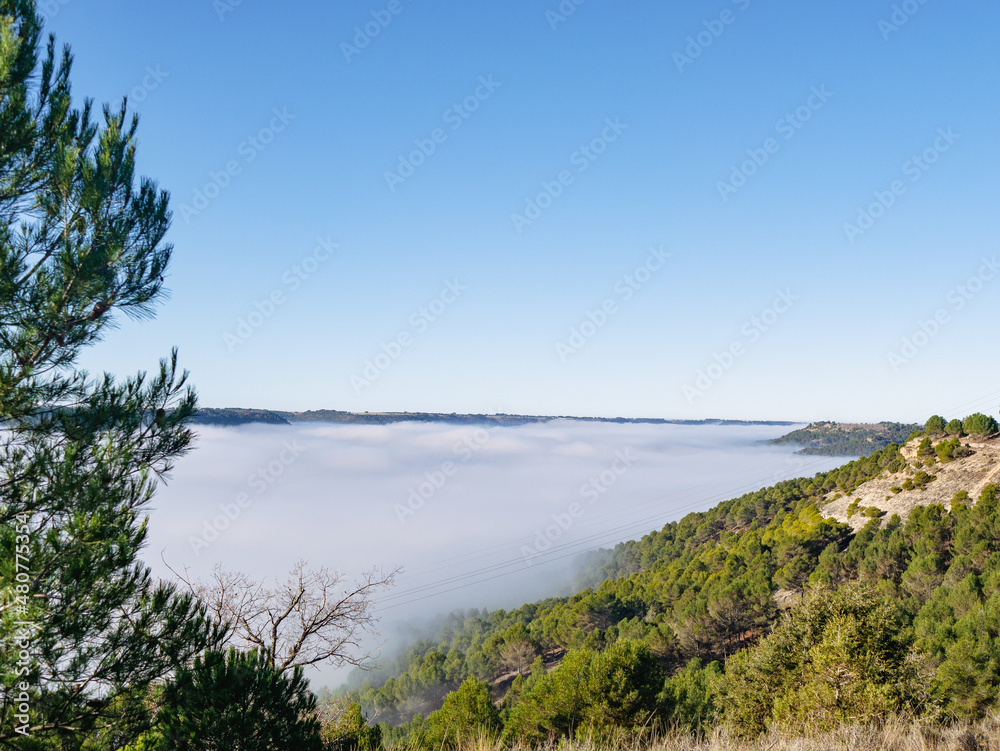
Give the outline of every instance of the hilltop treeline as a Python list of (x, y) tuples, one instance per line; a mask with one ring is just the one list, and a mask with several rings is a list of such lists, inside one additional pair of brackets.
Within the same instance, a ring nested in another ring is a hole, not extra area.
[[(867, 457), (813, 477), (786, 481), (688, 516), (638, 540), (618, 545), (591, 574), (604, 582), (569, 598), (551, 598), (515, 610), (451, 615), (435, 637), (410, 646), (384, 682), (364, 682), (336, 700), (356, 703), (372, 723), (381, 723), (381, 741), (439, 748), (469, 734), (492, 733), (509, 742), (532, 742), (575, 733), (645, 733), (658, 724), (703, 729), (719, 724), (749, 736), (770, 728), (815, 729), (907, 711), (939, 720), (982, 717), (1000, 698), (1000, 503), (997, 485), (987, 486), (976, 499), (960, 492), (950, 506), (919, 507), (905, 520), (875, 516), (859, 531), (822, 515), (822, 503), (833, 494), (850, 494), (863, 482), (907, 467), (895, 443)], [(949, 438), (932, 430), (921, 436), (936, 444)]]

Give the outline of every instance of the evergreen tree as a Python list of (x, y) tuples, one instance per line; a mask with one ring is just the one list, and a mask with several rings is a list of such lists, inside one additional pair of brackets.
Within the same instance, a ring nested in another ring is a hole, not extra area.
[(928, 432), (933, 434), (945, 432), (946, 422), (942, 416), (935, 415), (929, 418), (925, 424), (925, 428)]
[(158, 717), (158, 727), (163, 737), (162, 748), (166, 751), (288, 751), (319, 751), (322, 747), (319, 722), (315, 715), (317, 698), (309, 691), (300, 666), (288, 672), (272, 666), (270, 656), (265, 652), (240, 652), (233, 648), (227, 654), (217, 651), (210, 651), (197, 658), (192, 668), (183, 668), (163, 692), (162, 707)]
[(869, 586), (852, 583), (832, 593), (820, 591), (812, 593), (803, 603), (789, 610), (774, 631), (757, 645), (730, 658), (720, 687), (725, 719), (736, 732), (752, 736), (774, 727), (800, 732), (829, 729), (843, 723), (875, 723), (894, 712), (910, 707), (915, 692), (914, 676), (906, 660), (910, 644), (892, 608)]
[(107, 107), (96, 123), (88, 100), (77, 110), (71, 104), (69, 77), (72, 59), (67, 49), (58, 55), (51, 37), (43, 57), (40, 48), (41, 23), (32, 0), (0, 0), (0, 424), (0, 588), (0, 745), (30, 734), (40, 740), (99, 732), (123, 745), (147, 724), (148, 688), (220, 637), (195, 599), (155, 580), (137, 556), (147, 534), (144, 512), (159, 478), (187, 448), (192, 436), (185, 426), (197, 403), (172, 355), (151, 378), (141, 374), (120, 383), (108, 375), (95, 379), (75, 367), (82, 348), (99, 340), (111, 328), (115, 311), (139, 318), (149, 316), (160, 296), (172, 247), (162, 241), (170, 221), (167, 195), (135, 174), (136, 118)]
[(717, 662), (711, 662), (705, 667), (700, 659), (694, 657), (685, 668), (665, 681), (663, 690), (658, 698), (661, 706), (662, 722), (669, 727), (683, 728), (695, 732), (702, 732), (713, 725), (718, 710), (716, 704), (715, 685), (720, 679), (722, 674), (721, 665)]
[(508, 740), (537, 743), (554, 734), (567, 735), (577, 733), (601, 735), (617, 728), (632, 729), (649, 726), (656, 708), (658, 694), (664, 686), (663, 672), (646, 646), (625, 639), (612, 644), (604, 653), (586, 649), (569, 652), (557, 668), (536, 678), (533, 672), (530, 688), (526, 683), (524, 696), (510, 714), (505, 732)]
[(969, 435), (980, 436), (990, 435), (997, 432), (999, 427), (997, 421), (993, 417), (980, 413), (976, 413), (965, 418), (963, 425), (963, 431)]
[(426, 747), (435, 751), (465, 747), (481, 739), (495, 738), (500, 735), (501, 723), (499, 714), (493, 703), (488, 685), (471, 675), (457, 690), (447, 696), (441, 709), (431, 713), (426, 722), (424, 741)]

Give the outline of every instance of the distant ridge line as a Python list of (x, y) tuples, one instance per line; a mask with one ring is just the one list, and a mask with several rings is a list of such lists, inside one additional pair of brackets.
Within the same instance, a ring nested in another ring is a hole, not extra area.
[(311, 410), (300, 412), (239, 408), (214, 408), (200, 408), (193, 421), (197, 424), (225, 426), (259, 423), (278, 425), (290, 425), (294, 423), (317, 422), (340, 424), (388, 424), (400, 422), (432, 422), (461, 425), (515, 426), (548, 422), (561, 419), (590, 422), (648, 424), (751, 426), (790, 426), (802, 423), (792, 421), (732, 420), (715, 418), (695, 420), (656, 418), (588, 417), (563, 415), (553, 416), (520, 415), (503, 413), (485, 414), (432, 413), (420, 412), (367, 412), (359, 413), (336, 410)]

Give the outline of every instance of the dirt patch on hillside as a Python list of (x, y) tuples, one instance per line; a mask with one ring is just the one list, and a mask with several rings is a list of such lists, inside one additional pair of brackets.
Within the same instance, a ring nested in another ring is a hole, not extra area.
[[(948, 509), (952, 499), (961, 490), (967, 491), (972, 501), (977, 499), (983, 487), (991, 483), (1000, 483), (1000, 438), (994, 437), (987, 440), (962, 439), (974, 454), (943, 464), (936, 460), (931, 466), (923, 466), (916, 456), (919, 440), (914, 440), (902, 447), (901, 452), (908, 464), (904, 472), (885, 474), (860, 486), (850, 495), (832, 500), (836, 493), (829, 494), (827, 503), (820, 508), (823, 514), (849, 524), (857, 532), (871, 519), (858, 512), (848, 519), (847, 508), (855, 499), (862, 509), (873, 506), (886, 513), (886, 517), (896, 514), (905, 519), (911, 510), (919, 505), (943, 504)], [(899, 488), (920, 470), (937, 478), (922, 489), (905, 490), (893, 493), (892, 487)]]
[[(522, 671), (515, 671), (504, 674), (498, 677), (492, 681), (491, 693), (495, 703), (499, 703), (506, 694), (511, 685), (518, 675), (530, 675), (530, 667)], [(568, 650), (561, 648), (557, 648), (546, 651), (542, 654), (542, 658), (546, 673), (549, 672), (559, 666)]]

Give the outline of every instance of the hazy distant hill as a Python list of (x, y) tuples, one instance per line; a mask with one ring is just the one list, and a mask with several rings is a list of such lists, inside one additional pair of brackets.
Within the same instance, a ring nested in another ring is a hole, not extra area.
[(289, 421), (283, 417), (279, 413), (256, 409), (228, 408), (201, 408), (193, 419), (193, 423), (226, 426), (233, 426), (256, 422), (269, 424), (290, 425)]
[(311, 410), (303, 412), (273, 411), (258, 409), (224, 408), (201, 408), (194, 422), (227, 426), (257, 422), (275, 424), (289, 424), (299, 422), (317, 422), (351, 424), (373, 424), (377, 425), (401, 422), (437, 422), (450, 424), (514, 426), (535, 423), (543, 423), (558, 419), (566, 419), (595, 422), (697, 425), (761, 425), (788, 426), (796, 423), (785, 421), (748, 421), (715, 419), (693, 420), (676, 420), (657, 418), (646, 418), (554, 416), (539, 416), (504, 414), (472, 414), (405, 412), (370, 412), (358, 413), (336, 410)]
[(914, 431), (922, 429), (923, 425), (886, 422), (874, 424), (853, 424), (829, 422), (814, 422), (806, 427), (789, 433), (777, 439), (772, 440), (771, 444), (798, 444), (804, 447), (796, 453), (804, 454), (832, 456), (864, 456), (884, 448), (891, 443), (903, 444)]

